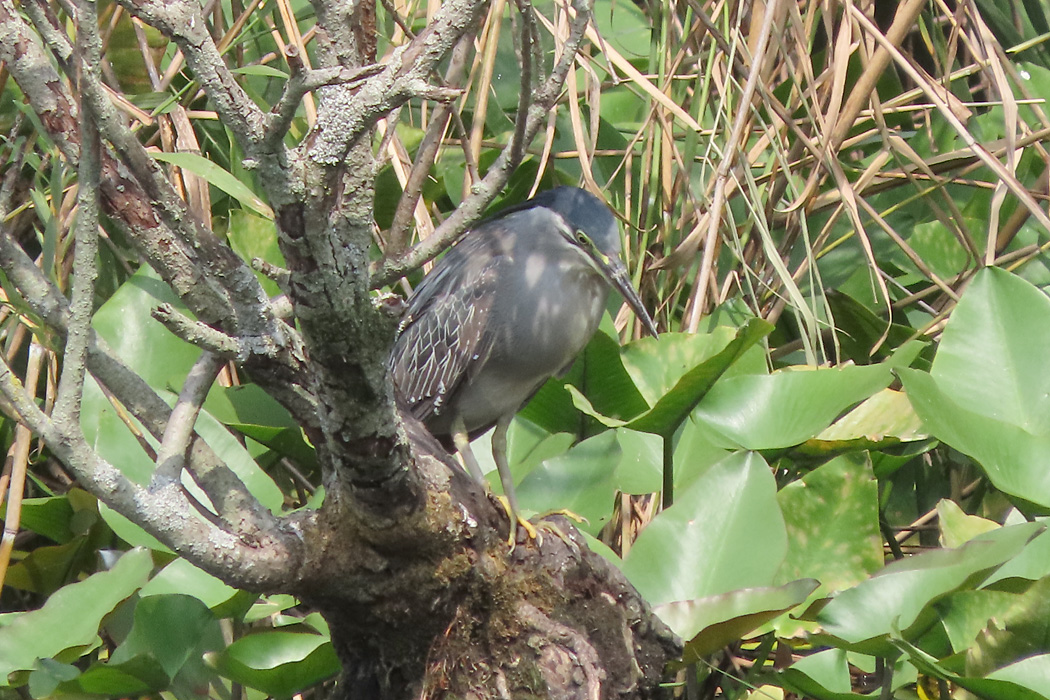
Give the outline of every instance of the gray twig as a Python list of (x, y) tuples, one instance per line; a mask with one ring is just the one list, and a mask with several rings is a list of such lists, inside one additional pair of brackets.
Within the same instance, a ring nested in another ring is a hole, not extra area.
[(277, 527), (252, 532), (249, 539), (217, 527), (195, 514), (195, 506), (186, 497), (180, 484), (170, 484), (155, 490), (147, 490), (131, 481), (121, 472), (91, 449), (79, 432), (68, 432), (47, 417), (28, 394), (4, 358), (0, 354), (0, 392), (14, 407), (23, 423), (46, 441), (54, 454), (75, 474), (82, 485), (102, 501), (158, 537), (160, 541), (205, 570), (222, 577), (231, 585), (254, 590), (271, 590), (278, 587), (287, 588), (297, 578), (303, 554), (302, 540), (289, 529)]
[(546, 81), (536, 92), (535, 100), (529, 105), (524, 125), (520, 131), (516, 128), (515, 136), (502, 151), (481, 181), (472, 187), (472, 192), (461, 204), (430, 236), (396, 259), (386, 258), (372, 270), (371, 285), (374, 290), (390, 283), (432, 259), (457, 240), (480, 216), (506, 183), (514, 169), (519, 163), (524, 152), (519, 143), (526, 145), (535, 137), (557, 100), (584, 36), (591, 14), (586, 2), (573, 3), (576, 14), (562, 55)]
[(191, 445), (195, 424), (207, 394), (224, 362), (218, 355), (205, 351), (191, 369), (186, 378), (178, 399), (168, 419), (156, 458), (156, 467), (150, 486), (151, 491), (170, 482), (178, 482), (187, 460), (187, 455)]
[(247, 348), (232, 337), (206, 324), (187, 317), (169, 304), (164, 303), (153, 309), (151, 315), (179, 338), (218, 356), (243, 362), (247, 356)]
[[(453, 107), (452, 103), (444, 103), (436, 107), (431, 116), (431, 122), (417, 151), (417, 155), (405, 185), (391, 224), (387, 238), (386, 255), (400, 255), (407, 246), (409, 239), (408, 232), (412, 222), (417, 204), (422, 193), (423, 185), (436, 158), (443, 136), (447, 129)], [(453, 51), (449, 66), (445, 75), (445, 83), (453, 85), (458, 84), (462, 78), (468, 57), (472, 48), (473, 34), (469, 33), (462, 36)]]
[[(78, 168), (77, 214), (75, 225), (74, 273), (63, 362), (53, 414), (55, 420), (62, 422), (68, 430), (79, 430), (80, 414), (86, 359), (91, 333), (90, 327), (97, 275), (97, 265), (99, 214), (98, 199), (101, 146), (98, 128), (92, 108), (84, 108), (80, 114), (80, 160)], [(79, 74), (82, 82), (90, 76), (98, 81), (101, 56), (101, 39), (98, 32), (96, 0), (80, 0), (77, 22), (77, 50)]]

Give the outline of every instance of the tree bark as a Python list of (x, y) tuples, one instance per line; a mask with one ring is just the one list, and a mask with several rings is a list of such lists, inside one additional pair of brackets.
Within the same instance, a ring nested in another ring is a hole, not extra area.
[(398, 526), (379, 530), (363, 522), (361, 501), (370, 495), (358, 494), (349, 502), (329, 502), (308, 532), (304, 575), (296, 591), (304, 601), (323, 611), (344, 668), (335, 697), (342, 698), (657, 698), (665, 663), (681, 653), (681, 644), (613, 565), (590, 550), (569, 519), (557, 515), (542, 520), (538, 540), (520, 540), (511, 552), (505, 540), (509, 525), (503, 506), (459, 468), (417, 422), (408, 428), (425, 490)]

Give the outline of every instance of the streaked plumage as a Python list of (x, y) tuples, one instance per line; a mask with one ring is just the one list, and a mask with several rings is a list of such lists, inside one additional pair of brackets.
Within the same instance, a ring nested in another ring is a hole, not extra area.
[(578, 188), (560, 187), (540, 194), (477, 225), (435, 265), (410, 298), (391, 356), (391, 372), (403, 404), (449, 447), (457, 416), (472, 439), (502, 419), (509, 420), (547, 379), (567, 369), (598, 328), (611, 284), (616, 285), (653, 335), (656, 329), (630, 284), (620, 257), (619, 229), (610, 210), (594, 196)]

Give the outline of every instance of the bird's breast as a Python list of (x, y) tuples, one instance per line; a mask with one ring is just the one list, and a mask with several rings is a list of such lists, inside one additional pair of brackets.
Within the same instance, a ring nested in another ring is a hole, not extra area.
[(608, 295), (608, 287), (597, 273), (576, 264), (554, 272), (549, 268), (542, 274), (530, 276), (527, 263), (524, 278), (510, 297), (499, 301), (506, 318), (514, 318), (511, 323), (503, 324), (499, 330), (504, 334), (503, 342), (496, 345), (509, 351), (497, 360), (508, 369), (520, 375), (543, 376), (544, 380), (561, 371), (581, 352), (598, 327)]

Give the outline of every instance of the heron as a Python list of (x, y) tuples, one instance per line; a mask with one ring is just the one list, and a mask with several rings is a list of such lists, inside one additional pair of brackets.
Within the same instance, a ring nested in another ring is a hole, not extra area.
[(510, 543), (516, 540), (516, 522), (535, 537), (535, 531), (520, 515), (507, 455), (507, 431), (514, 416), (549, 378), (565, 373), (599, 327), (611, 287), (618, 290), (648, 332), (655, 337), (658, 330), (633, 286), (621, 257), (620, 229), (611, 210), (596, 196), (578, 187), (560, 186), (505, 209), (474, 226), (434, 266), (410, 296), (394, 342), (389, 367), (401, 403), (449, 450), (458, 450), (469, 474), (483, 484), (485, 480), (469, 442), (493, 427), (492, 450), (510, 514)]

